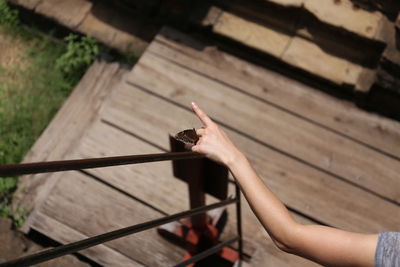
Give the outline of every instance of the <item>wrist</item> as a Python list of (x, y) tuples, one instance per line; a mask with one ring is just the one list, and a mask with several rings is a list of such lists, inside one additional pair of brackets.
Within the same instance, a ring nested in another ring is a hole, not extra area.
[(228, 168), (229, 169), (232, 171), (234, 167), (239, 165), (246, 160), (246, 158), (243, 153), (242, 153), (238, 150), (231, 154), (230, 155), (224, 163)]

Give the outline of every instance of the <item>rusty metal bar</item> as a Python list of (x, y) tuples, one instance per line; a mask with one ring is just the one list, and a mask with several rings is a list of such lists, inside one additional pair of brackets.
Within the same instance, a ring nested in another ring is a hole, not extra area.
[(119, 165), (134, 164), (159, 161), (176, 160), (199, 158), (205, 157), (195, 152), (170, 152), (167, 153), (135, 155), (111, 157), (86, 159), (70, 160), (54, 161), (46, 162), (28, 163), (4, 165), (0, 165), (0, 177), (18, 176), (18, 175), (42, 173), (75, 170), (114, 166)]
[(53, 259), (62, 256), (76, 252), (109, 241), (146, 230), (174, 221), (190, 216), (202, 213), (210, 210), (229, 205), (236, 202), (237, 198), (230, 198), (223, 201), (213, 204), (186, 211), (154, 220), (147, 222), (124, 228), (92, 237), (65, 245), (43, 251), (30, 255), (6, 262), (0, 263), (0, 267), (11, 266), (29, 266)]

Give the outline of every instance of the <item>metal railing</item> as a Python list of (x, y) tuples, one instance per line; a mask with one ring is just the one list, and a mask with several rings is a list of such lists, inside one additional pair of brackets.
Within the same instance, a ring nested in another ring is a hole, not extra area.
[[(209, 205), (200, 207), (149, 221), (84, 239), (79, 241), (49, 249), (23, 257), (5, 262), (0, 264), (0, 267), (7, 266), (30, 266), (85, 249), (116, 239), (129, 235), (137, 233), (174, 221), (235, 203), (236, 204), (237, 236), (226, 241), (222, 242), (195, 255), (186, 261), (178, 263), (176, 266), (185, 266), (198, 261), (216, 253), (224, 247), (232, 244), (238, 242), (239, 261), (243, 259), (243, 248), (241, 218), (240, 193), (239, 185), (235, 184), (235, 197), (231, 198)], [(203, 156), (197, 153), (191, 152), (172, 152), (168, 153), (135, 155), (115, 157), (99, 158), (45, 162), (16, 164), (0, 166), (0, 177), (4, 177), (15, 176), (25, 174), (32, 174), (73, 170), (78, 170), (102, 167), (162, 161), (202, 158)]]

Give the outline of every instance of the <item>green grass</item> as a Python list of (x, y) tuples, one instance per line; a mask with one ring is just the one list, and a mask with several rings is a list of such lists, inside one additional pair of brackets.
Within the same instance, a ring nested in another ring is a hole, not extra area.
[[(9, 38), (22, 40), (27, 43), (27, 47), (20, 64), (6, 68), (0, 67), (0, 164), (11, 164), (20, 162), (50, 121), (68, 95), (78, 79), (66, 78), (62, 70), (54, 68), (54, 64), (59, 57), (64, 53), (65, 47), (61, 45), (57, 45), (37, 38), (24, 33), (23, 37), (17, 35)], [(10, 217), (12, 213), (9, 207), (12, 193), (16, 187), (18, 179), (15, 176), (14, 177), (0, 179), (0, 216), (5, 216)]]
[[(5, 66), (0, 66), (0, 164), (6, 164), (19, 163), (30, 149), (65, 100), (84, 72), (97, 55), (99, 48), (93, 40), (87, 37), (81, 38), (70, 36), (67, 45), (55, 43), (27, 30), (19, 25), (16, 11), (9, 9), (4, 0), (0, 0), (0, 15), (7, 19), (0, 19), (0, 34), (6, 37), (7, 41), (21, 48), (20, 54), (16, 63)], [(18, 177), (0, 178), (0, 216), (13, 218), (18, 227), (23, 221), (21, 210), (11, 210), (11, 198), (18, 182)]]

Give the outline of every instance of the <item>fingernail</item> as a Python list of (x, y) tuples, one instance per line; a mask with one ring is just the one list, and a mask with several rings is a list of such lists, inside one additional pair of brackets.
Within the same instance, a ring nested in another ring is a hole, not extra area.
[(191, 102), (192, 107), (193, 106), (197, 106), (196, 105), (194, 102)]

